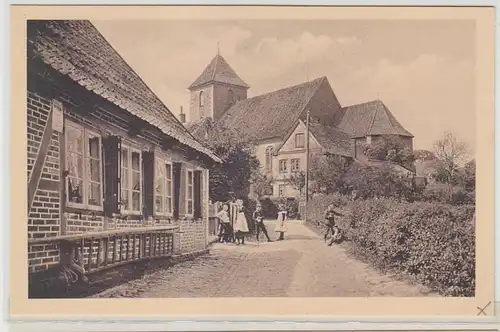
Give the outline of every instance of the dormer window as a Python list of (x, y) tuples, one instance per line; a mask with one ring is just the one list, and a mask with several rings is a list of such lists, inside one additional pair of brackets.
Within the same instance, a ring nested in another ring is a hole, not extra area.
[(199, 98), (199, 107), (204, 107), (205, 102), (204, 97), (204, 92), (202, 91), (200, 91)]

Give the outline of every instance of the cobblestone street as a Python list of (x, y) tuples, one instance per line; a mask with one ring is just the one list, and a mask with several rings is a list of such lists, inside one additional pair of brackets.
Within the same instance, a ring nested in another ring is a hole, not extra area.
[[(258, 243), (252, 238), (246, 240), (245, 246), (214, 244), (210, 249), (210, 253), (191, 261), (180, 263), (170, 268), (154, 272), (141, 278), (108, 290), (94, 297), (139, 297), (143, 298), (186, 297), (324, 297), (381, 296), (436, 296), (422, 285), (411, 285), (380, 273), (366, 264), (349, 256), (341, 246), (327, 247), (316, 234), (299, 222), (289, 222), (285, 241), (268, 243), (264, 242)], [(273, 221), (267, 225), (271, 236), (275, 237)]]

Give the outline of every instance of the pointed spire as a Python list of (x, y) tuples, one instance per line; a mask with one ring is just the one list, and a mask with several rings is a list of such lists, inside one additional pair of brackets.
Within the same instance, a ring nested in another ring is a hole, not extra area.
[(210, 83), (215, 82), (233, 85), (242, 87), (248, 89), (249, 87), (236, 73), (221, 55), (217, 54), (212, 60), (202, 73), (187, 89), (193, 89), (202, 85)]
[(221, 55), (220, 54), (219, 42), (217, 42), (217, 56)]

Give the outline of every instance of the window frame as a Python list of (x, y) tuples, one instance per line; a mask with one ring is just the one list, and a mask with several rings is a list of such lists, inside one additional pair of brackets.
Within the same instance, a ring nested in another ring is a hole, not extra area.
[[(300, 170), (300, 158), (292, 158), (290, 162), (290, 169), (292, 173), (295, 172), (300, 172), (301, 168)], [(294, 161), (298, 162), (297, 163), (297, 167), (295, 169), (294, 166)]]
[[(186, 199), (185, 206), (185, 215), (189, 217), (193, 217), (194, 215), (194, 170), (192, 169), (186, 169), (186, 181), (185, 183), (186, 187), (185, 201)], [(191, 201), (191, 206), (192, 210), (190, 214), (189, 211), (189, 202)], [(191, 184), (189, 184), (189, 175), (191, 172)], [(189, 197), (189, 192), (191, 186), (191, 199)]]
[[(154, 215), (161, 216), (173, 216), (173, 193), (174, 189), (173, 182), (173, 163), (159, 156), (155, 156), (155, 172), (159, 172), (158, 171), (157, 167), (164, 167), (165, 173), (165, 177), (163, 178), (164, 194), (160, 195), (162, 200), (163, 211), (160, 212), (156, 210), (156, 198), (158, 195), (156, 192), (157, 181), (157, 177), (155, 175), (154, 182), (154, 202), (153, 200), (154, 208)], [(166, 211), (166, 200), (170, 197), (170, 211)], [(170, 182), (170, 196), (167, 196), (167, 189), (169, 180)], [(170, 179), (168, 179), (167, 174), (168, 174), (167, 169), (167, 165), (170, 166)]]
[(198, 102), (199, 107), (201, 108), (205, 106), (204, 93), (204, 91), (200, 91), (198, 99), (199, 99)]
[(269, 146), (268, 147), (267, 145), (265, 154), (266, 162), (265, 168), (267, 171), (271, 171), (272, 169), (272, 164), (273, 146), (271, 145)]
[[(64, 180), (65, 192), (66, 194), (65, 203), (67, 207), (98, 211), (104, 211), (104, 192), (103, 165), (103, 151), (102, 136), (97, 132), (75, 122), (68, 120), (66, 120), (64, 124), (64, 144), (65, 142), (64, 151), (65, 155), (64, 162), (64, 168), (68, 173)], [(68, 148), (69, 146), (68, 142), (67, 127), (72, 127), (75, 129), (81, 130), (83, 142), (82, 161), (82, 177), (81, 179), (83, 183), (82, 194), (82, 203), (73, 202), (69, 201), (69, 177), (70, 177), (68, 169), (68, 156), (70, 152)], [(93, 205), (88, 203), (89, 198), (88, 196), (89, 192), (88, 192), (91, 182), (96, 183), (87, 178), (87, 175), (90, 168), (90, 160), (96, 158), (91, 158), (88, 150), (89, 144), (88, 140), (89, 134), (99, 139), (98, 148), (99, 146), (99, 171), (100, 183), (99, 181), (100, 189), (100, 205)]]
[[(305, 134), (303, 133), (296, 133), (295, 136), (295, 148), (305, 148)], [(302, 145), (299, 145), (298, 142), (298, 138), (300, 137), (304, 138), (302, 140)]]
[(278, 184), (278, 196), (281, 197), (285, 197), (286, 193), (286, 184)]
[[(144, 206), (143, 199), (144, 192), (143, 185), (143, 175), (142, 154), (141, 150), (134, 147), (126, 143), (122, 142), (121, 146), (120, 157), (120, 190), (119, 194), (120, 200), (120, 213), (125, 214), (135, 215), (142, 214), (143, 206)], [(139, 156), (139, 182), (140, 186), (139, 193), (139, 210), (134, 210), (132, 200), (133, 196), (133, 192), (138, 192), (132, 189), (132, 173), (134, 172), (132, 169), (132, 152), (137, 152)], [(123, 184), (122, 170), (123, 166), (123, 161), (122, 154), (124, 149), (128, 149), (128, 153), (127, 158), (128, 163), (127, 167), (128, 173), (128, 178), (129, 188), (124, 189), (128, 191), (128, 198), (130, 206), (130, 209), (125, 209), (121, 202), (122, 198)]]
[[(287, 174), (288, 172), (288, 159), (280, 159), (279, 162), (279, 173), (283, 174)], [(282, 168), (282, 165), (284, 165), (284, 168)]]

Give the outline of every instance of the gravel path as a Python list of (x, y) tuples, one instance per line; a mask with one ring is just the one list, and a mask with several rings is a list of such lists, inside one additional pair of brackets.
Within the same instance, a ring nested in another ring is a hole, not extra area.
[[(328, 247), (310, 230), (298, 222), (289, 222), (286, 241), (269, 243), (263, 242), (259, 244), (248, 240), (244, 246), (213, 244), (209, 254), (148, 275), (142, 278), (108, 290), (93, 297), (139, 297), (143, 298), (162, 297), (319, 297), (411, 296), (436, 296), (425, 287), (420, 285), (412, 285), (381, 274), (366, 264), (350, 257), (341, 246)], [(268, 226), (269, 231), (273, 229), (272, 221)]]

